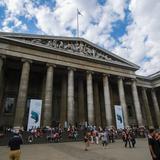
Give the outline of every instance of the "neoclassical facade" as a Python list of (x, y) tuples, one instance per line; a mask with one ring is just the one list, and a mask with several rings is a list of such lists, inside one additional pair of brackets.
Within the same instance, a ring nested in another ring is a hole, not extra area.
[(13, 127), (22, 126), (25, 128), (27, 127), (29, 107), (28, 103), (30, 99), (38, 99), (42, 100), (42, 107), (41, 126), (51, 126), (55, 121), (64, 124), (65, 121), (72, 124), (88, 122), (90, 124), (94, 124), (98, 126), (116, 126), (114, 105), (122, 105), (124, 121), (125, 126), (135, 125), (148, 127), (152, 126), (156, 127), (160, 127), (160, 72), (146, 77), (139, 76), (134, 73), (140, 68), (136, 65), (82, 38), (57, 37), (51, 36), (8, 33), (1, 32), (0, 35), (0, 126)]

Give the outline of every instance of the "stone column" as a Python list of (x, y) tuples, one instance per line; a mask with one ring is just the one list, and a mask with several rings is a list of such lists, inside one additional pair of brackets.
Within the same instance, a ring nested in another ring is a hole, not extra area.
[(142, 90), (142, 95), (144, 104), (145, 110), (146, 113), (145, 113), (147, 121), (148, 124), (146, 124), (150, 127), (153, 127), (153, 123), (150, 110), (149, 107), (148, 98), (147, 97), (146, 88), (143, 87)]
[(78, 79), (78, 108), (79, 118), (79, 122), (80, 122), (84, 124), (85, 120), (85, 113), (84, 98), (84, 86), (83, 79)]
[(92, 77), (92, 72), (88, 71), (87, 72), (87, 101), (88, 115), (88, 123), (90, 124), (94, 124), (94, 111), (93, 96), (93, 92)]
[(119, 77), (118, 80), (118, 87), (119, 91), (120, 103), (122, 107), (124, 120), (125, 128), (129, 126), (128, 120), (128, 116), (126, 103), (124, 90), (124, 86), (122, 77)]
[(17, 101), (15, 116), (14, 123), (14, 127), (23, 127), (25, 110), (27, 97), (28, 86), (29, 80), (30, 67), (30, 63), (31, 61), (24, 59), (22, 59), (23, 64), (22, 69), (20, 81), (18, 96)]
[(107, 122), (107, 126), (110, 127), (113, 125), (112, 112), (111, 106), (110, 95), (109, 84), (108, 75), (104, 74), (103, 77), (103, 82), (104, 94), (105, 108), (105, 113)]
[(47, 64), (47, 68), (48, 66), (46, 76), (45, 92), (44, 106), (43, 115), (43, 124), (44, 128), (46, 126), (51, 126), (52, 120), (52, 107), (53, 101), (52, 103), (53, 91), (53, 74), (55, 65), (51, 64)]
[(73, 124), (74, 122), (74, 69), (72, 68), (68, 68), (68, 109), (67, 113), (68, 123), (69, 123)]
[(134, 104), (136, 113), (137, 121), (139, 126), (144, 126), (143, 123), (142, 115), (140, 105), (138, 94), (136, 83), (136, 81), (134, 78), (132, 81), (131, 87), (132, 85), (132, 91)]
[(160, 111), (157, 99), (155, 91), (155, 89), (152, 89), (151, 92), (152, 97), (153, 101), (154, 111), (155, 109), (157, 123), (159, 128), (160, 128)]

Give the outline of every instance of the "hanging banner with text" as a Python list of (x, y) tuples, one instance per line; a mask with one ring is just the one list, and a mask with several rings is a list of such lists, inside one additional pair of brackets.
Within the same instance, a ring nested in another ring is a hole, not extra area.
[(29, 108), (28, 123), (27, 129), (28, 131), (33, 128), (37, 128), (40, 127), (41, 113), (42, 104), (42, 100), (32, 99), (31, 98)]
[(122, 110), (122, 106), (119, 105), (115, 105), (115, 109), (116, 123), (117, 129), (124, 129), (124, 123)]

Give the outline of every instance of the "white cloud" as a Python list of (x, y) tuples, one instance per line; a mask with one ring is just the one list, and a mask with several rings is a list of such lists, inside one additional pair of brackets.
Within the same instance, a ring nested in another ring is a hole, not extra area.
[[(160, 44), (159, 46), (160, 38), (160, 31), (159, 33), (160, 23), (159, 19), (160, 13), (160, 1), (158, 0), (149, 1), (143, 0), (138, 1), (134, 0), (132, 0), (129, 6), (130, 7), (131, 15), (133, 19), (133, 23), (127, 28), (127, 34), (123, 36), (120, 40), (122, 44), (121, 45), (116, 47), (115, 50), (121, 56), (123, 56), (133, 62), (136, 63), (141, 66), (141, 70), (140, 70), (136, 73), (140, 74), (147, 75), (160, 70)], [(149, 60), (145, 58), (149, 56)]]
[[(92, 0), (88, 1), (84, 0), (56, 0), (56, 6), (54, 7), (43, 5), (45, 6), (39, 6), (35, 5), (34, 1), (30, 0), (8, 0), (2, 2), (5, 3), (7, 9), (6, 12), (6, 19), (10, 18), (8, 17), (18, 16), (22, 15), (30, 19), (34, 17), (38, 23), (35, 25), (45, 33), (47, 34), (60, 35), (72, 35), (71, 31), (72, 29), (76, 29), (76, 12), (77, 8), (80, 10), (83, 16), (79, 16), (79, 21), (80, 31), (81, 35), (88, 39), (93, 41), (93, 36), (89, 33), (91, 33), (91, 29), (95, 34), (94, 35), (101, 41), (102, 41), (100, 36), (99, 35), (105, 34), (109, 34), (112, 28), (111, 23), (118, 19), (123, 19), (124, 15), (124, 9), (125, 5), (124, 0), (117, 0), (116, 4), (111, 1), (113, 0), (108, 0), (105, 5), (106, 6), (102, 6), (96, 1), (98, 0)], [(106, 42), (108, 37), (108, 35), (104, 37), (106, 37)], [(70, 30), (66, 30), (69, 28)], [(118, 5), (121, 4), (120, 6)]]
[(26, 31), (27, 29), (27, 25), (22, 23), (22, 22), (19, 18), (18, 16), (24, 16), (26, 12), (25, 11), (25, 3), (29, 0), (1, 0), (0, 4), (1, 6), (5, 6), (6, 7), (5, 14), (5, 18), (2, 23), (2, 29), (0, 30), (8, 32), (14, 32), (16, 30), (22, 31)]

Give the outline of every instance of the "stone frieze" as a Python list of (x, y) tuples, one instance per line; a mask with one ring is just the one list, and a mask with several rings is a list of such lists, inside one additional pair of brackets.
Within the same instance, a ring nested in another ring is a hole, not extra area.
[(120, 62), (117, 61), (112, 59), (113, 58), (108, 57), (108, 55), (100, 50), (99, 50), (96, 48), (81, 41), (69, 41), (53, 39), (24, 39), (25, 42), (38, 45), (47, 47), (62, 50), (67, 51), (71, 53), (77, 54), (78, 55), (82, 55), (93, 58), (105, 61), (112, 61), (120, 63)]

